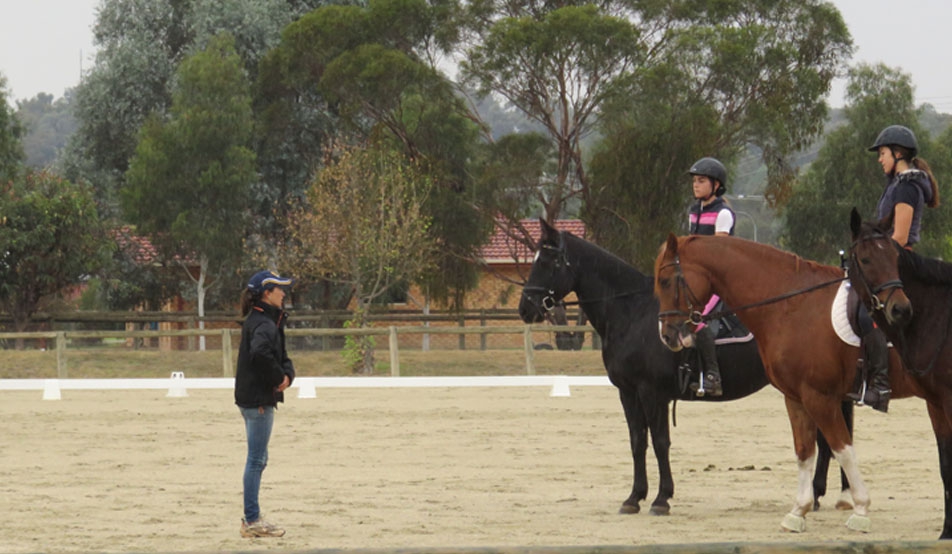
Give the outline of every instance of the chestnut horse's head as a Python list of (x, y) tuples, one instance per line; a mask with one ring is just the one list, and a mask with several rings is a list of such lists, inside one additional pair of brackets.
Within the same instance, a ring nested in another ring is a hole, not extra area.
[(899, 253), (901, 246), (892, 239), (889, 233), (891, 222), (889, 218), (873, 224), (863, 222), (855, 207), (851, 213), (852, 244), (850, 248), (849, 265), (849, 274), (852, 285), (871, 314), (881, 312), (887, 323), (892, 325), (903, 326), (911, 320), (913, 313), (912, 305), (904, 292), (898, 269)]
[(521, 319), (527, 323), (541, 322), (560, 302), (572, 290), (575, 280), (574, 270), (567, 257), (565, 241), (562, 233), (540, 218), (541, 230), (541, 237), (537, 246), (537, 252), (527, 281), (524, 286), (518, 309)]
[(711, 284), (704, 270), (681, 258), (686, 239), (678, 239), (674, 234), (670, 234), (655, 262), (655, 295), (659, 301), (659, 334), (665, 345), (672, 351), (679, 351), (683, 347), (691, 347), (694, 343), (694, 335), (706, 304), (712, 295)]

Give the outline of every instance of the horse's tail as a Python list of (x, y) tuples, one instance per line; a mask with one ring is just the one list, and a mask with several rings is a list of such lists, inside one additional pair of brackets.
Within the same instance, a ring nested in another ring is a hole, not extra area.
[(676, 407), (678, 400), (676, 397), (672, 402), (672, 413), (671, 411), (672, 419), (672, 427), (676, 427), (677, 423), (676, 422)]

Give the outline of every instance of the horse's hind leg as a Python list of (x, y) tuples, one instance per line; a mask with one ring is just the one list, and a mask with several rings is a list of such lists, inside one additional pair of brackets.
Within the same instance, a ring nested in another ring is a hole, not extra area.
[(633, 464), (633, 486), (630, 495), (622, 504), (619, 513), (626, 514), (640, 513), (640, 502), (646, 498), (648, 489), (646, 467), (647, 435), (647, 424), (644, 412), (635, 390), (619, 388), (619, 394), (625, 415), (628, 428)]
[(832, 458), (832, 451), (824, 436), (818, 432), (817, 437), (817, 462), (812, 485), (814, 498), (813, 503), (813, 511), (818, 511), (820, 507), (820, 503), (819, 499), (825, 495), (827, 491), (827, 484), (829, 464)]
[[(813, 510), (818, 511), (820, 507), (820, 498), (826, 495), (828, 478), (829, 464), (833, 456), (832, 451), (822, 432), (817, 433), (817, 464), (813, 479), (814, 499)], [(848, 479), (841, 467), (839, 472), (841, 488), (840, 495), (835, 504), (836, 510), (853, 510)], [(851, 438), (853, 434), (853, 404), (849, 401), (841, 402), (841, 409)]]
[[(831, 402), (829, 398), (821, 395), (817, 395), (806, 399), (802, 405), (823, 432), (838, 462), (848, 478), (854, 506), (853, 513), (847, 521), (847, 527), (854, 530), (865, 532), (870, 531), (870, 521), (868, 517), (868, 509), (870, 502), (868, 492), (860, 474), (857, 460), (843, 413), (838, 406), (839, 402)], [(788, 410), (792, 402), (788, 400)]]

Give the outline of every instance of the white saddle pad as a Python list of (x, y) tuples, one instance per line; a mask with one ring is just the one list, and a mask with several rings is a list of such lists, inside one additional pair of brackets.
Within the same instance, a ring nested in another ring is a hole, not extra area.
[(831, 308), (831, 323), (838, 337), (846, 343), (856, 347), (860, 346), (860, 338), (852, 329), (849, 322), (847, 312), (847, 299), (850, 288), (848, 281), (842, 281), (838, 289)]

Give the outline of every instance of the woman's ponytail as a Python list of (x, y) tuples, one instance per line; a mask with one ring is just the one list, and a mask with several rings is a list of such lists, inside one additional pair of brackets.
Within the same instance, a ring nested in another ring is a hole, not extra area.
[(933, 208), (939, 206), (939, 191), (937, 181), (928, 163), (923, 159), (919, 157), (914, 157), (911, 162), (912, 166), (926, 173), (929, 179), (932, 191), (932, 197), (927, 203), (928, 206)]

